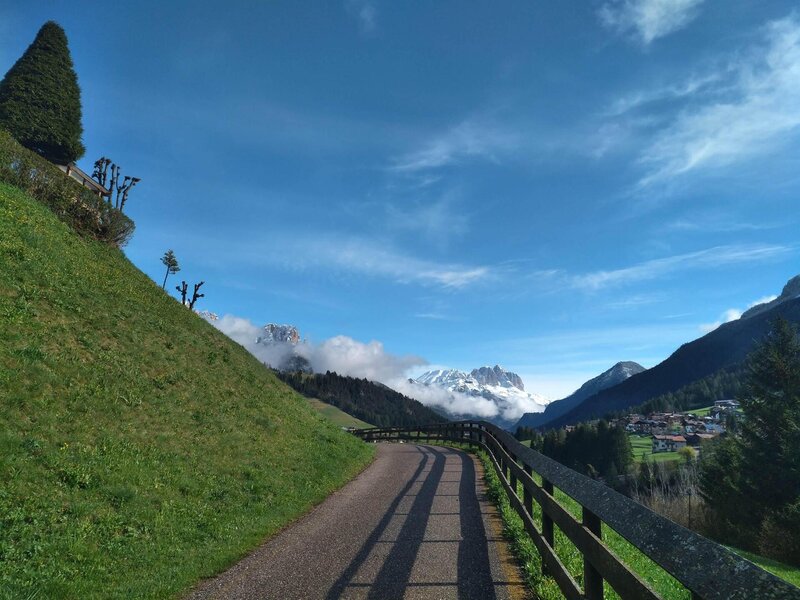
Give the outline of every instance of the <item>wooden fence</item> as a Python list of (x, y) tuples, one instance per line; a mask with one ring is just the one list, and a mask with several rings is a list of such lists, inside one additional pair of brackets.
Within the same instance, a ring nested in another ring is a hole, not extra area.
[[(603, 526), (610, 527), (687, 588), (693, 599), (716, 600), (800, 600), (800, 589), (778, 578), (720, 545), (689, 530), (655, 513), (602, 483), (585, 476), (521, 444), (509, 433), (487, 422), (466, 421), (411, 428), (377, 428), (354, 430), (354, 434), (366, 441), (407, 441), (412, 442), (447, 441), (470, 444), (484, 449), (490, 457), (511, 504), (521, 518), (527, 531), (542, 557), (543, 570), (556, 581), (567, 600), (599, 600), (604, 598), (604, 580), (624, 599), (656, 599), (661, 598), (646, 582), (621, 561), (603, 541)], [(560, 528), (582, 555), (584, 566), (582, 588), (569, 573), (554, 550), (554, 527)], [(553, 491), (557, 488), (581, 505), (581, 520), (577, 519), (556, 500)], [(541, 529), (534, 521), (533, 502), (541, 509)], [(541, 485), (533, 479), (535, 473), (541, 478)], [(524, 492), (520, 498), (518, 483)]]

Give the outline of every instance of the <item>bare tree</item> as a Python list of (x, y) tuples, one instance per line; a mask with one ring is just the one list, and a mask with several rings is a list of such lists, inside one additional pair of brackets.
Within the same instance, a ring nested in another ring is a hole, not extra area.
[(108, 168), (111, 164), (111, 160), (105, 157), (102, 157), (94, 163), (94, 170), (91, 177), (101, 185), (101, 186), (106, 187), (108, 172)]
[(182, 281), (181, 285), (175, 288), (181, 295), (181, 303), (189, 307), (190, 310), (193, 310), (197, 300), (204, 297), (204, 294), (198, 293), (200, 288), (205, 283), (202, 281), (193, 285), (193, 293), (191, 298), (187, 303), (188, 286), (186, 282)]
[(186, 299), (188, 288), (188, 284), (184, 281), (182, 281), (181, 285), (176, 287), (175, 289), (181, 294), (181, 303), (186, 306)]
[(189, 306), (190, 310), (193, 310), (195, 304), (198, 299), (204, 297), (204, 294), (198, 294), (199, 288), (204, 284), (204, 280), (199, 283), (194, 285), (194, 288), (192, 298), (190, 302), (189, 301)]
[(121, 211), (123, 210), (130, 191), (141, 179), (137, 177), (125, 176), (120, 184), (120, 179), (121, 167), (105, 157), (102, 157), (94, 163), (94, 170), (92, 174), (92, 178), (111, 192), (107, 200), (111, 204), (113, 195), (114, 207)]

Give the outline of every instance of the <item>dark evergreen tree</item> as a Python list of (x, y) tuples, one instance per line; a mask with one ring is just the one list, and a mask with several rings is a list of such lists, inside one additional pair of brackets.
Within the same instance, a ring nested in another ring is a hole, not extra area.
[(748, 361), (747, 376), (741, 400), (744, 417), (738, 425), (738, 435), (732, 435), (704, 450), (701, 462), (701, 487), (703, 494), (723, 525), (723, 534), (736, 543), (742, 543), (755, 550), (800, 565), (800, 343), (795, 328), (785, 320), (778, 319), (768, 337), (753, 353)]
[(299, 372), (287, 372), (275, 371), (278, 377), (301, 394), (310, 398), (316, 398), (334, 406), (355, 417), (379, 427), (392, 426), (402, 427), (446, 422), (447, 420), (416, 400), (407, 397), (385, 386), (368, 380), (345, 376), (329, 371), (324, 374), (311, 374)]
[(0, 127), (6, 129), (24, 146), (57, 164), (67, 164), (81, 157), (85, 150), (81, 140), (82, 135), (80, 90), (67, 43), (66, 33), (57, 23), (51, 21), (44, 24), (33, 42), (18, 61), (14, 64), (0, 84)]

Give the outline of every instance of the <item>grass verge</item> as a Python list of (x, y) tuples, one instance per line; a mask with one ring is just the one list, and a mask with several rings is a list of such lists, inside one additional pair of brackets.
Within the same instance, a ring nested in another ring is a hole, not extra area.
[[(522, 570), (527, 585), (536, 598), (543, 600), (556, 600), (564, 597), (554, 579), (543, 574), (541, 556), (525, 530), (522, 520), (511, 506), (490, 458), (482, 451), (476, 451), (477, 455), (483, 464), (488, 494), (496, 506), (504, 524), (504, 534)], [(603, 526), (603, 537), (610, 548), (619, 558), (648, 583), (659, 595), (668, 600), (689, 600), (692, 596), (683, 586), (632, 545), (608, 527)], [(556, 553), (577, 583), (582, 586), (583, 572), (583, 558), (578, 550), (556, 525), (554, 532)], [(559, 490), (555, 490), (556, 499), (577, 519), (580, 515), (580, 505)], [(541, 513), (538, 504), (534, 502), (534, 522), (541, 531)], [(611, 599), (620, 598), (606, 582), (605, 587), (605, 597)], [(517, 492), (522, 495), (521, 483)], [(464, 450), (468, 448), (457, 446)]]

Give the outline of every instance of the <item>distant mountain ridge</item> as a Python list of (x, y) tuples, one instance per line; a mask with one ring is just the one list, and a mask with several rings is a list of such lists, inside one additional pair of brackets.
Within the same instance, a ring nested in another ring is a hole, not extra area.
[(608, 370), (584, 383), (580, 388), (565, 398), (551, 402), (542, 413), (525, 413), (514, 426), (514, 431), (519, 427), (528, 427), (532, 428), (541, 427), (553, 420), (565, 414), (595, 394), (603, 390), (617, 385), (630, 377), (646, 370), (642, 365), (632, 361), (623, 361), (617, 363)]
[(768, 302), (756, 305), (745, 311), (741, 316), (742, 319), (749, 318), (769, 310), (789, 300), (800, 298), (800, 274), (789, 280), (785, 285), (780, 295), (776, 298)]
[[(484, 398), (494, 403), (497, 408), (497, 415), (485, 419), (503, 427), (509, 427), (515, 423), (520, 416), (526, 412), (541, 412), (549, 401), (540, 395), (526, 391), (521, 378), (515, 373), (507, 371), (497, 364), (493, 367), (486, 366), (474, 369), (469, 373), (454, 369), (441, 369), (429, 371), (410, 381), (414, 385), (426, 386), (440, 388), (452, 393)], [(449, 414), (454, 418), (471, 418), (477, 416), (472, 414)]]
[(600, 417), (611, 412), (638, 405), (663, 394), (675, 391), (688, 384), (701, 379), (719, 371), (742, 363), (760, 340), (768, 333), (774, 320), (779, 317), (796, 324), (800, 323), (800, 297), (791, 297), (799, 278), (795, 277), (783, 288), (790, 291), (780, 302), (776, 300), (764, 304), (762, 309), (744, 315), (740, 319), (726, 323), (702, 337), (683, 345), (664, 361), (652, 368), (633, 376), (613, 387), (600, 391), (566, 413), (547, 423), (546, 427), (552, 428)]

